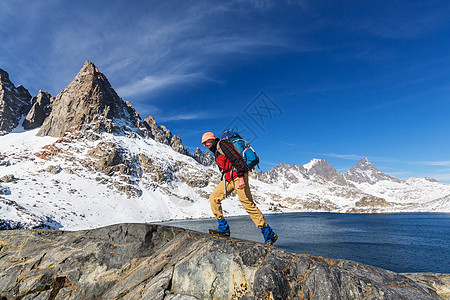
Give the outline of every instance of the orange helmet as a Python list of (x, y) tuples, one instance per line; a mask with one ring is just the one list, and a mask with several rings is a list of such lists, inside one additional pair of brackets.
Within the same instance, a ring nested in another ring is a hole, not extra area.
[(203, 144), (207, 141), (211, 139), (215, 139), (215, 135), (211, 132), (207, 132), (203, 134), (202, 139), (202, 144)]

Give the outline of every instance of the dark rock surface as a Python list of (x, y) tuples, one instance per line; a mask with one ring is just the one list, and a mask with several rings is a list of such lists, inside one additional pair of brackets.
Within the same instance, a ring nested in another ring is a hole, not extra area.
[(68, 232), (45, 230), (17, 230), (0, 232), (0, 299), (195, 299), (397, 299), (434, 299), (439, 298), (432, 286), (420, 283), (397, 273), (350, 261), (330, 259), (308, 255), (295, 254), (270, 246), (248, 241), (210, 236), (202, 233), (175, 228), (148, 224), (120, 224), (92, 230)]

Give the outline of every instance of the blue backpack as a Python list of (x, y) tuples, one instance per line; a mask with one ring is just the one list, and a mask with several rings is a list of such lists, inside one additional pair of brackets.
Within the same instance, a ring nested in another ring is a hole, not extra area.
[(227, 139), (233, 143), (237, 149), (242, 155), (249, 171), (253, 169), (259, 164), (259, 158), (254, 150), (247, 141), (242, 138), (237, 132), (232, 129), (227, 129), (221, 134), (221, 139)]

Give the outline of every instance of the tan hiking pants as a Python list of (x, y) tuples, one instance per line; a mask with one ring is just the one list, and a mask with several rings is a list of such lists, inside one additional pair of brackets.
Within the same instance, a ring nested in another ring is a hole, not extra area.
[(248, 182), (248, 175), (246, 172), (244, 176), (245, 188), (243, 189), (239, 189), (238, 184), (239, 178), (236, 178), (232, 181), (226, 183), (226, 196), (223, 191), (224, 184), (223, 182), (219, 183), (215, 190), (211, 194), (209, 198), (212, 211), (216, 219), (223, 219), (223, 213), (221, 203), (234, 189), (236, 191), (239, 199), (244, 208), (247, 212), (254, 223), (255, 223), (256, 227), (261, 228), (267, 226), (267, 223), (263, 215), (254, 202), (251, 194)]

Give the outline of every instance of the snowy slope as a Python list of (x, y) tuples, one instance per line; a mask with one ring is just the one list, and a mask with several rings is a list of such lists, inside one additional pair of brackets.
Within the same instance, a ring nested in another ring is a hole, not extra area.
[(379, 181), (372, 185), (367, 183), (354, 183), (359, 189), (369, 194), (384, 198), (390, 202), (395, 202), (404, 204), (411, 203), (425, 203), (450, 194), (450, 185), (438, 182), (432, 182), (424, 178), (413, 177), (401, 183), (389, 181)]
[[(48, 219), (60, 224), (60, 228), (67, 229), (91, 228), (121, 222), (144, 222), (173, 219), (211, 217), (208, 195), (218, 182), (219, 176), (217, 171), (200, 164), (190, 157), (175, 152), (168, 146), (158, 143), (153, 140), (137, 137), (131, 138), (109, 134), (104, 134), (101, 140), (95, 141), (57, 142), (56, 138), (34, 136), (39, 129), (25, 132), (13, 133), (0, 137), (0, 149), (3, 165), (0, 169), (0, 178), (10, 175), (16, 177), (13, 181), (1, 184), (1, 188), (9, 191), (0, 198), (0, 219), (22, 222), (26, 226), (35, 226)], [(155, 162), (152, 164), (162, 169), (177, 169), (172, 180), (167, 182), (158, 182), (151, 179), (149, 175), (142, 172), (141, 178), (137, 178), (134, 186), (143, 192), (140, 196), (132, 197), (115, 188), (124, 182), (124, 176), (111, 176), (86, 168), (86, 161), (96, 162), (87, 154), (101, 142), (110, 142), (129, 150), (130, 159), (140, 154), (144, 154)], [(39, 158), (36, 154), (48, 145), (52, 145), (61, 151), (49, 160)], [(206, 173), (212, 182), (201, 188), (191, 187), (184, 179), (188, 178), (192, 181), (196, 176), (205, 177)], [(235, 205), (224, 203), (224, 209), (231, 214), (243, 214), (243, 210)], [(14, 206), (23, 207), (22, 211), (18, 211)], [(24, 212), (32, 212), (31, 216)], [(8, 206), (4, 201), (11, 202)]]

